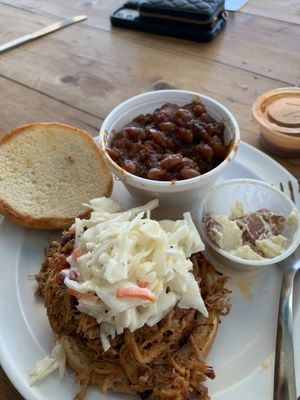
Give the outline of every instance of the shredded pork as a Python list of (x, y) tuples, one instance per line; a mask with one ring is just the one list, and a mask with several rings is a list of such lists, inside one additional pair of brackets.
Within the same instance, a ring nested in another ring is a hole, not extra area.
[(205, 339), (203, 332), (207, 324), (213, 324), (213, 317), (218, 319), (222, 315), (226, 315), (230, 309), (228, 298), (229, 291), (225, 286), (228, 279), (217, 272), (206, 258), (200, 252), (191, 257), (193, 264), (193, 273), (197, 281), (201, 286), (201, 292), (210, 316), (208, 320), (195, 310), (175, 307), (164, 319), (152, 327), (146, 325), (134, 332), (128, 330), (112, 339), (110, 349), (104, 353), (100, 338), (100, 326), (94, 318), (76, 310), (77, 299), (68, 292), (66, 287), (59, 277), (59, 272), (68, 267), (66, 257), (72, 252), (74, 245), (74, 236), (69, 232), (65, 232), (61, 242), (53, 242), (48, 251), (39, 273), (36, 277), (38, 284), (37, 295), (44, 297), (45, 304), (50, 324), (54, 332), (60, 337), (69, 337), (79, 350), (85, 367), (78, 375), (77, 381), (81, 388), (75, 399), (84, 400), (89, 384), (97, 384), (103, 393), (110, 391), (139, 395), (141, 399), (166, 400), (188, 400), (193, 393), (200, 400), (208, 400), (209, 396), (204, 383), (207, 378), (213, 379), (215, 376), (212, 368), (206, 364), (202, 352)]

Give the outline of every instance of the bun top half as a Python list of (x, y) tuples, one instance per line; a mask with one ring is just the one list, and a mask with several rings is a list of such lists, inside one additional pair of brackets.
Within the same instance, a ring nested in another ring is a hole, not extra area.
[(70, 226), (76, 217), (85, 218), (89, 216), (89, 209), (82, 205), (93, 198), (111, 195), (113, 183), (112, 176), (104, 161), (100, 150), (90, 134), (82, 130), (61, 123), (36, 123), (17, 127), (0, 138), (0, 213), (14, 222), (27, 227), (41, 229), (64, 229)]

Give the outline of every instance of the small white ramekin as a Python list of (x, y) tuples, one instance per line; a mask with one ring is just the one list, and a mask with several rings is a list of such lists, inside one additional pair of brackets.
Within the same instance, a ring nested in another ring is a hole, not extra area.
[[(240, 139), (240, 133), (238, 124), (236, 120), (229, 110), (223, 105), (209, 97), (193, 92), (181, 90), (163, 90), (159, 91), (148, 92), (131, 98), (114, 108), (105, 119), (100, 130), (100, 146), (109, 167), (113, 173), (121, 179), (132, 196), (140, 203), (147, 201), (154, 198), (158, 198), (160, 203), (159, 209), (155, 216), (162, 218), (181, 218), (183, 212), (192, 210), (207, 191), (230, 164), (237, 152)], [(137, 116), (142, 114), (151, 113), (156, 109), (167, 103), (174, 103), (181, 106), (194, 101), (201, 102), (206, 108), (208, 113), (219, 122), (223, 122), (225, 126), (225, 145), (230, 144), (230, 149), (225, 160), (212, 170), (200, 176), (184, 180), (174, 181), (159, 181), (142, 178), (134, 175), (123, 169), (110, 158), (106, 150), (115, 134), (120, 131)]]
[[(252, 271), (260, 269), (267, 266), (273, 265), (281, 261), (290, 255), (299, 246), (300, 240), (300, 214), (294, 203), (282, 192), (270, 184), (262, 181), (251, 179), (233, 179), (218, 184), (211, 189), (204, 198), (199, 210), (200, 218), (200, 224), (199, 228), (201, 236), (204, 241), (209, 247), (213, 253), (222, 263), (231, 268), (243, 271)], [(241, 258), (233, 255), (220, 248), (209, 236), (203, 222), (204, 217), (209, 214), (212, 215), (220, 214), (225, 215), (230, 215), (231, 209), (237, 201), (241, 201), (244, 207), (245, 213), (252, 212), (262, 209), (268, 209), (281, 215), (288, 217), (293, 210), (297, 217), (297, 222), (289, 226), (284, 230), (283, 234), (288, 240), (288, 245), (282, 254), (272, 258), (266, 258), (262, 260), (250, 260)]]

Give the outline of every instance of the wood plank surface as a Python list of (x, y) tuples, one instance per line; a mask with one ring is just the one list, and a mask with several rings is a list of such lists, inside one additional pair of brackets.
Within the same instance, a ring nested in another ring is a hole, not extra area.
[[(177, 88), (197, 91), (211, 96), (220, 101), (234, 113), (240, 125), (242, 139), (255, 146), (260, 147), (258, 130), (251, 120), (251, 107), (255, 99), (261, 94), (272, 89), (285, 86), (284, 82), (265, 77), (229, 66), (198, 58), (191, 55), (189, 57), (168, 47), (162, 48), (146, 43), (128, 41), (125, 37), (101, 30), (91, 28), (84, 23), (56, 33), (5, 54), (0, 59), (0, 69), (2, 76), (14, 80), (71, 106), (103, 119), (118, 103), (132, 96), (149, 90), (161, 88)], [(0, 24), (18, 18), (20, 22), (18, 30), (29, 31), (36, 29), (36, 14), (2, 6)], [(51, 23), (53, 19), (48, 16), (39, 16), (38, 25)], [(291, 161), (283, 161), (287, 167)], [(300, 169), (295, 171), (300, 177)]]
[(59, 122), (74, 125), (89, 132), (93, 135), (97, 135), (101, 121), (100, 119), (63, 103), (46, 95), (22, 85), (20, 85), (11, 80), (0, 77), (1, 98), (4, 98), (7, 104), (6, 108), (0, 107), (0, 136), (15, 127), (25, 124), (35, 122)]
[[(245, 139), (247, 139), (247, 132), (251, 132), (248, 138), (253, 144), (257, 142), (252, 134), (257, 131), (250, 119), (250, 108), (257, 96), (268, 90), (284, 85), (284, 82), (260, 76), (254, 73), (190, 56), (186, 56), (167, 48), (163, 49), (154, 47), (148, 44), (134, 43), (121, 36), (90, 28), (85, 25), (78, 25), (50, 36), (42, 40), (33, 42), (23, 47), (2, 55), (0, 59), (0, 69), (2, 76), (16, 81), (75, 107), (103, 118), (118, 103), (133, 95), (152, 89), (173, 87), (198, 91), (212, 96), (221, 101), (234, 112), (239, 120)], [(25, 31), (36, 29), (36, 16), (28, 12), (22, 22)], [(0, 19), (0, 24), (5, 20), (13, 20), (15, 12), (11, 14), (11, 8), (2, 7)], [(39, 18), (39, 23), (45, 22), (45, 24), (52, 22), (48, 17)]]
[[(280, 80), (287, 86), (293, 85), (300, 80), (299, 55), (300, 31), (299, 26), (284, 22), (258, 17), (241, 12), (237, 13), (230, 13), (226, 29), (211, 43), (199, 43), (164, 37), (163, 41), (161, 36), (112, 27), (113, 32), (134, 41), (140, 41), (156, 47), (169, 48), (186, 56), (192, 55), (198, 58), (232, 66), (261, 75)], [(39, 0), (39, 10), (60, 18), (81, 13), (88, 15), (88, 20), (84, 23), (100, 29), (111, 30), (109, 19), (110, 13), (124, 2), (120, 1), (112, 1), (108, 7), (108, 2), (80, 2), (76, 3), (68, 2)], [(20, 8), (20, 4), (29, 11), (33, 9), (36, 2), (32, 0), (12, 0), (11, 4)]]
[(257, 16), (261, 16), (274, 19), (278, 21), (285, 21), (291, 24), (300, 24), (300, 2), (295, 0), (287, 0), (283, 1), (277, 0), (251, 0), (240, 10), (243, 12), (249, 13)]
[(12, 384), (7, 377), (0, 365), (0, 400), (23, 400), (23, 398), (16, 390)]

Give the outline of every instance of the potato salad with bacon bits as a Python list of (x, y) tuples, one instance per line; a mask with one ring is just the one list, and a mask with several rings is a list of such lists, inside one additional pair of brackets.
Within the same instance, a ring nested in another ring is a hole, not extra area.
[(244, 259), (255, 260), (262, 260), (265, 258), (273, 258), (283, 253), (287, 246), (288, 240), (284, 235), (284, 231), (287, 226), (297, 223), (297, 213), (293, 210), (287, 218), (279, 214), (267, 209), (261, 209), (251, 212), (245, 213), (243, 205), (239, 200), (232, 208), (230, 215), (217, 214), (213, 215), (206, 215), (204, 219), (204, 223), (208, 234), (213, 241), (221, 248), (231, 254)]
[(100, 336), (104, 352), (111, 346), (108, 337), (113, 338), (127, 328), (132, 332), (146, 324), (152, 326), (165, 317), (175, 305), (185, 309), (193, 308), (208, 316), (198, 285), (192, 273), (193, 265), (189, 257), (194, 253), (205, 250), (203, 243), (189, 213), (185, 213), (182, 220), (173, 221), (169, 220), (157, 221), (150, 218), (150, 211), (159, 205), (156, 199), (143, 206), (122, 212), (118, 205), (108, 198), (93, 199), (88, 206), (92, 209), (91, 218), (87, 220), (77, 219), (70, 229), (75, 235), (75, 243), (73, 251), (67, 260), (71, 267), (61, 272), (61, 278), (71, 294), (78, 299), (78, 310), (95, 318), (101, 326)]

